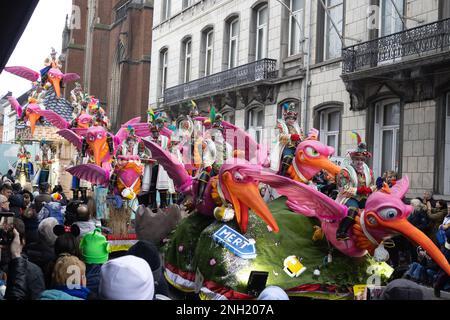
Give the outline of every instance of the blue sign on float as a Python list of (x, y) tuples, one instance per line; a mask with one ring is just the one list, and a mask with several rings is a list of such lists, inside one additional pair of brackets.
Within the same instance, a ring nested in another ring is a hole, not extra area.
[(256, 257), (256, 250), (254, 242), (249, 240), (235, 230), (231, 228), (224, 224), (220, 229), (213, 234), (213, 240), (222, 245), (236, 255), (244, 259), (252, 259)]

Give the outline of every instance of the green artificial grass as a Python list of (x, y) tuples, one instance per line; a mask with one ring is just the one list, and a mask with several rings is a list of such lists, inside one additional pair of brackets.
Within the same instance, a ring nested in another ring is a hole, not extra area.
[[(287, 289), (307, 284), (337, 285), (341, 292), (347, 292), (355, 284), (365, 284), (368, 276), (366, 272), (370, 262), (367, 257), (359, 258), (350, 258), (329, 247), (326, 238), (316, 242), (312, 241), (313, 231), (313, 225), (319, 225), (318, 220), (294, 213), (285, 206), (286, 198), (282, 197), (267, 204), (277, 222), (280, 229), (279, 233), (269, 232), (265, 223), (251, 211), (249, 215), (248, 230), (244, 237), (256, 240), (256, 245), (257, 258), (248, 260), (240, 258), (227, 249), (213, 241), (212, 234), (224, 224), (209, 217), (193, 214), (181, 222), (167, 244), (165, 251), (165, 258), (167, 262), (184, 271), (196, 272), (198, 267), (205, 280), (209, 280), (242, 293), (246, 293), (246, 286), (249, 275), (252, 270), (261, 271), (267, 271), (269, 275), (266, 285), (274, 285)], [(283, 269), (283, 260), (292, 255), (299, 257), (302, 263), (307, 269), (298, 277), (291, 278)], [(234, 220), (227, 223), (231, 228), (240, 231), (237, 224)], [(332, 262), (328, 264), (326, 257), (332, 249)], [(321, 273), (319, 277), (314, 276), (313, 271), (319, 267)]]

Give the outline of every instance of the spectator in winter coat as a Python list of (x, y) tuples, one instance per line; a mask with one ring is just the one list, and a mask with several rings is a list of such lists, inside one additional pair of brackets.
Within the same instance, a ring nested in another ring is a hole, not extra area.
[(39, 224), (38, 229), (39, 241), (32, 243), (27, 245), (25, 249), (27, 253), (29, 260), (34, 263), (40, 267), (44, 275), (44, 278), (47, 288), (50, 284), (53, 263), (56, 258), (54, 249), (54, 245), (57, 237), (53, 232), (53, 228), (59, 223), (55, 218), (50, 217), (45, 219)]
[[(85, 273), (86, 269), (85, 265), (78, 257), (67, 254), (63, 254), (57, 259), (52, 276), (52, 289), (43, 292), (40, 298), (42, 300), (87, 300), (90, 294), (90, 290), (86, 286), (86, 275)], [(74, 275), (79, 275), (79, 278), (74, 278)], [(70, 272), (70, 270), (77, 270), (77, 272)]]
[(90, 233), (94, 231), (96, 227), (95, 221), (91, 219), (91, 215), (88, 209), (88, 206), (83, 204), (83, 205), (78, 206), (76, 213), (77, 221), (73, 224), (76, 224), (80, 229), (80, 238), (82, 238), (85, 234)]
[(101, 234), (101, 229), (97, 228), (93, 232), (85, 235), (82, 239), (80, 243), (80, 248), (83, 260), (86, 264), (86, 269), (87, 283), (88, 287), (94, 294), (98, 294), (98, 289), (100, 278), (100, 272), (103, 264), (107, 262), (109, 257), (109, 244), (106, 239), (106, 237)]
[(164, 274), (164, 270), (158, 249), (152, 242), (148, 241), (140, 241), (130, 247), (127, 254), (136, 256), (145, 260), (149, 265), (152, 271), (155, 284), (155, 294), (160, 294), (165, 296), (169, 295), (168, 285), (165, 279)]
[(131, 255), (127, 255), (108, 261), (102, 266), (100, 275), (99, 292), (99, 297), (104, 300), (153, 300), (154, 296), (154, 283), (152, 271), (149, 265), (144, 259)]
[[(450, 278), (448, 274), (443, 270), (441, 269), (437, 275), (437, 279), (434, 286), (434, 292), (436, 297), (440, 297), (440, 292), (449, 282)], [(446, 242), (442, 250), (442, 251), (448, 262), (449, 264), (450, 262), (450, 229), (446, 229)]]
[(31, 300), (38, 299), (40, 295), (45, 289), (44, 277), (41, 269), (35, 264), (28, 260), (26, 256), (22, 252), (25, 242), (25, 227), (23, 223), (20, 219), (14, 218), (14, 239), (10, 246), (10, 254), (7, 275), (7, 286), (5, 294), (5, 300)]
[(432, 203), (428, 202), (428, 207), (427, 214), (430, 221), (430, 238), (436, 243), (437, 243), (436, 234), (441, 224), (443, 223), (444, 219), (448, 212), (447, 211), (447, 202), (443, 200), (438, 200), (436, 203), (436, 208), (432, 208), (431, 204)]

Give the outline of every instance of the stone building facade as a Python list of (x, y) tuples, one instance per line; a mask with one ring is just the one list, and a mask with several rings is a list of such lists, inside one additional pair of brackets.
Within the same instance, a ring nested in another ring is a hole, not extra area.
[[(148, 107), (148, 91), (150, 76), (150, 62), (152, 38), (152, 31), (153, 1), (143, 0), (116, 0), (112, 1), (90, 0), (73, 0), (74, 11), (71, 19), (63, 33), (63, 52), (66, 56), (65, 71), (78, 73), (81, 77), (80, 83), (88, 93), (97, 97), (111, 119), (113, 129), (117, 129), (124, 122), (135, 116), (144, 116)], [(65, 97), (69, 96), (75, 84), (69, 84), (65, 91)]]
[(359, 133), (373, 154), (370, 164), (377, 176), (388, 170), (394, 170), (410, 178), (410, 197), (421, 196), (425, 190), (433, 190), (437, 198), (450, 198), (450, 94), (450, 74), (448, 70), (450, 53), (450, 5), (444, 0), (315, 0), (311, 1), (291, 0), (218, 0), (186, 1), (156, 0), (154, 10), (152, 66), (150, 84), (150, 105), (154, 108), (167, 110), (174, 118), (188, 110), (187, 104), (192, 98), (205, 113), (211, 104), (224, 113), (225, 117), (258, 137), (261, 130), (270, 130), (281, 115), (281, 106), (286, 102), (295, 102), (300, 112), (299, 122), (306, 132), (311, 126), (321, 130), (320, 139), (335, 148), (338, 156), (344, 156), (357, 144), (351, 134), (353, 130)]

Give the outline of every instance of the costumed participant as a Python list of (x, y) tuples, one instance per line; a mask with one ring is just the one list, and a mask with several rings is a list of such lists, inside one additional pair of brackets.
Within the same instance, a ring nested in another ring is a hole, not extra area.
[(197, 119), (200, 115), (196, 103), (192, 99), (191, 104), (191, 110), (188, 115), (181, 120), (179, 124), (178, 129), (182, 138), (181, 144), (183, 145), (182, 150), (183, 162), (191, 176), (195, 176), (197, 171), (200, 166), (201, 162), (196, 162), (193, 157), (194, 153), (195, 146), (198, 140), (202, 138), (204, 132), (204, 128), (202, 120)]
[(38, 186), (49, 182), (50, 174), (50, 166), (53, 161), (51, 157), (52, 153), (51, 154), (51, 149), (49, 143), (43, 138), (40, 143), (40, 150), (39, 155), (36, 155), (36, 160), (39, 164), (39, 169), (36, 174), (33, 181), (33, 186)]
[(374, 184), (373, 173), (366, 163), (367, 159), (371, 157), (371, 153), (367, 151), (366, 144), (362, 142), (361, 138), (357, 132), (353, 132), (357, 139), (357, 147), (355, 151), (350, 152), (351, 164), (345, 165), (337, 176), (338, 195), (336, 201), (344, 205), (349, 208), (347, 216), (340, 222), (339, 227), (336, 232), (336, 239), (340, 241), (349, 240), (348, 231), (355, 221), (355, 218), (359, 210), (364, 208), (368, 196), (376, 189), (376, 185)]
[(18, 157), (17, 165), (15, 170), (17, 179), (23, 188), (25, 187), (27, 182), (30, 182), (34, 174), (34, 168), (33, 164), (31, 160), (31, 152), (27, 151), (24, 145), (23, 141), (20, 141), (20, 145), (17, 157)]
[(61, 70), (62, 68), (62, 63), (61, 63), (59, 58), (56, 57), (57, 53), (55, 49), (52, 46), (51, 50), (52, 50), (50, 54), (44, 61), (45, 68), (44, 68), (40, 71), (42, 83), (45, 84), (47, 81), (47, 76), (50, 69), (57, 69)]
[(220, 113), (215, 113), (214, 107), (212, 107), (210, 113), (211, 129), (205, 133), (205, 138), (203, 141), (201, 146), (202, 150), (202, 166), (199, 170), (199, 175), (195, 178), (198, 180), (197, 205), (204, 201), (204, 193), (210, 178), (218, 174), (221, 167), (227, 159), (232, 158), (232, 147), (225, 139), (223, 133), (224, 128), (222, 124), (223, 118)]
[(297, 122), (298, 112), (295, 111), (295, 103), (285, 103), (283, 106), (283, 119), (279, 119), (275, 128), (277, 135), (277, 139), (271, 150), (270, 163), (271, 170), (278, 172), (278, 175), (287, 176), (287, 171), (294, 159), (296, 149), (298, 145), (305, 137)]
[[(173, 133), (170, 139), (170, 153), (181, 163), (183, 163), (183, 158), (180, 150), (180, 146), (179, 144), (181, 139), (180, 138), (179, 132), (177, 130), (173, 130)], [(169, 178), (169, 191), (172, 201), (173, 204), (177, 204), (179, 199), (179, 194), (180, 193), (176, 192), (173, 180)]]
[(85, 94), (83, 90), (80, 83), (76, 82), (75, 84), (75, 88), (70, 92), (70, 100), (73, 110), (72, 114), (73, 118), (73, 119), (77, 119), (80, 115), (82, 112), (86, 112), (86, 108), (88, 103), (88, 97), (86, 93)]
[(105, 111), (100, 105), (100, 104), (99, 100), (92, 96), (91, 95), (91, 99), (88, 105), (89, 114), (92, 116), (92, 125), (95, 126), (101, 126), (109, 129), (110, 123), (109, 119), (106, 115)]
[[(147, 148), (144, 162), (147, 162), (144, 173), (143, 184), (143, 191), (149, 191), (149, 205), (152, 211), (156, 211), (158, 207), (157, 202), (157, 191), (159, 191), (160, 197), (160, 209), (164, 209), (167, 208), (167, 195), (169, 187), (169, 178), (165, 169), (156, 162), (152, 163), (148, 160), (152, 158), (151, 153)], [(159, 117), (156, 116), (150, 108), (149, 115), (149, 123), (148, 123), (151, 134), (150, 141), (158, 144), (164, 150), (169, 150), (169, 138), (161, 134), (160, 133), (163, 128), (166, 121), (166, 113), (159, 113)]]

